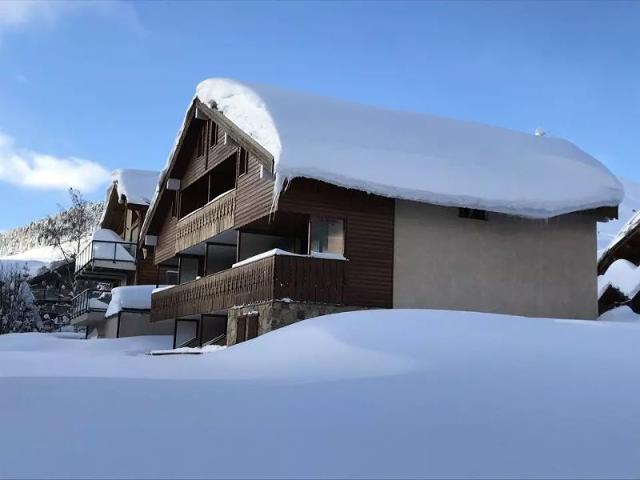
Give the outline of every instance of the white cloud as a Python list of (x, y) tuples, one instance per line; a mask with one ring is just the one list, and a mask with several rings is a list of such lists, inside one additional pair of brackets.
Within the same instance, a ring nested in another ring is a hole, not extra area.
[(84, 11), (112, 19), (124, 24), (133, 30), (140, 32), (143, 31), (135, 9), (131, 4), (121, 1), (110, 0), (100, 1), (83, 1), (61, 0), (57, 1), (37, 0), (0, 0), (0, 36), (7, 31), (15, 31), (33, 24), (53, 26), (60, 18)]
[(18, 148), (11, 137), (0, 132), (0, 180), (24, 187), (43, 189), (64, 190), (72, 187), (85, 192), (91, 192), (104, 185), (110, 178), (109, 172), (98, 163), (88, 160), (72, 157), (61, 158), (51, 155), (39, 153), (25, 148)]

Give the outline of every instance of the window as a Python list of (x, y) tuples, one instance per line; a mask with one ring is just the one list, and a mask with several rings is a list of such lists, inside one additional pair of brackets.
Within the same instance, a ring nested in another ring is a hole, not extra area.
[(177, 270), (167, 270), (165, 273), (165, 281), (161, 283), (163, 283), (166, 285), (175, 285), (179, 284), (179, 271)]
[(312, 217), (310, 222), (309, 245), (309, 252), (344, 254), (344, 223), (342, 219), (330, 219), (326, 218)]
[(196, 156), (199, 157), (203, 156), (205, 152), (206, 132), (206, 123), (203, 123), (200, 129), (200, 131), (197, 140), (197, 145)]
[(464, 218), (487, 221), (487, 213), (485, 210), (465, 208), (459, 208), (458, 215), (459, 217)]
[(248, 163), (249, 157), (248, 152), (244, 148), (240, 148), (238, 159), (239, 163), (238, 170), (238, 176), (240, 176), (248, 172)]
[(210, 122), (210, 130), (209, 143), (209, 147), (211, 147), (217, 144), (217, 140), (218, 130), (217, 124), (214, 122)]

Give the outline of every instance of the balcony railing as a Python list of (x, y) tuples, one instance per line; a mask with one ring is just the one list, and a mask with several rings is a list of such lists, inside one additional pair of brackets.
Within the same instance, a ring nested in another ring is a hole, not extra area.
[(343, 304), (344, 261), (299, 256), (277, 255), (223, 271), (152, 294), (151, 319), (158, 320), (177, 318), (227, 309), (235, 306), (252, 304), (270, 300), (287, 298), (292, 300), (336, 304)]
[(31, 290), (35, 300), (38, 302), (70, 302), (72, 299), (71, 295), (64, 293), (57, 289), (53, 288), (32, 288)]
[(176, 228), (176, 244), (175, 249), (176, 253), (180, 252), (185, 249), (208, 239), (224, 231), (233, 227), (234, 223), (235, 195), (235, 190), (231, 190), (213, 200), (201, 208), (189, 214), (178, 221)]
[(96, 267), (120, 270), (135, 270), (137, 251), (137, 247), (136, 243), (128, 242), (93, 240), (82, 249), (76, 258), (75, 271), (77, 273), (88, 267)]
[(110, 291), (91, 289), (87, 289), (76, 296), (72, 299), (71, 314), (72, 319), (89, 312), (106, 312), (108, 306), (111, 300), (112, 295)]

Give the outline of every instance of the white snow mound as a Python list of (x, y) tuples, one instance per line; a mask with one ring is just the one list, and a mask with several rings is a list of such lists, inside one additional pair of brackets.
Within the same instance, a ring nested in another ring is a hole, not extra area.
[(129, 204), (142, 205), (149, 205), (154, 194), (160, 173), (156, 171), (129, 169), (118, 169), (112, 172), (112, 179), (113, 185), (117, 190), (118, 198), (125, 196)]
[(151, 306), (151, 297), (153, 292), (162, 289), (152, 285), (137, 285), (133, 286), (126, 286), (116, 287), (111, 290), (112, 297), (104, 317), (109, 317), (117, 314), (124, 309), (146, 310), (150, 310)]
[[(622, 321), (629, 310), (616, 311), (616, 321), (557, 320), (459, 312), (416, 310), (382, 310), (354, 312), (309, 319), (210, 355), (143, 355), (147, 351), (170, 348), (171, 337), (86, 340), (39, 334), (0, 335), (0, 419), (6, 439), (0, 452), (0, 477), (5, 478), (595, 478), (637, 478), (640, 471), (640, 383), (638, 379), (640, 322)], [(76, 405), (84, 414), (66, 413)]]
[(499, 127), (414, 113), (394, 111), (265, 86), (240, 83), (230, 79), (212, 78), (197, 85), (196, 95), (203, 103), (216, 108), (274, 156), (276, 177), (276, 198), (289, 180), (298, 177), (307, 177), (384, 196), (448, 206), (469, 207), (534, 218), (546, 218), (566, 213), (605, 206), (617, 206), (623, 198), (623, 187), (614, 175), (595, 159), (564, 139), (532, 135)]

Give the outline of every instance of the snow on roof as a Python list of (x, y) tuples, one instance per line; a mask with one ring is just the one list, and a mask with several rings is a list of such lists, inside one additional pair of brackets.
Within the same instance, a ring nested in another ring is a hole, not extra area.
[(605, 273), (598, 277), (598, 297), (602, 296), (608, 287), (612, 286), (616, 288), (628, 298), (633, 299), (640, 291), (640, 267), (625, 259), (619, 259), (612, 263)]
[(96, 230), (92, 235), (90, 241), (118, 242), (123, 242), (124, 240), (115, 232), (113, 230), (101, 228)]
[(149, 205), (154, 194), (160, 173), (156, 171), (129, 169), (118, 169), (112, 172), (112, 177), (113, 185), (117, 188), (118, 198), (126, 197), (127, 202), (131, 204), (142, 205)]
[(447, 206), (470, 207), (534, 218), (546, 218), (575, 211), (619, 204), (623, 196), (622, 184), (600, 162), (564, 139), (533, 135), (488, 125), (421, 114), (394, 111), (265, 86), (244, 84), (228, 79), (213, 78), (203, 81), (197, 86), (196, 95), (199, 100), (222, 113), (274, 156), (277, 196), (288, 180), (298, 177), (311, 178), (380, 195)]
[(598, 257), (600, 258), (608, 251), (617, 244), (640, 223), (640, 184), (625, 178), (620, 178), (624, 188), (625, 197), (619, 207), (619, 212), (618, 219), (598, 224)]
[(634, 231), (640, 224), (640, 210), (632, 216), (620, 230), (603, 253), (605, 253), (615, 246), (621, 241), (628, 235)]
[(117, 314), (125, 309), (148, 310), (151, 308), (151, 296), (153, 291), (157, 289), (156, 285), (138, 285), (134, 286), (114, 287), (111, 292), (112, 297), (104, 317), (109, 317)]

